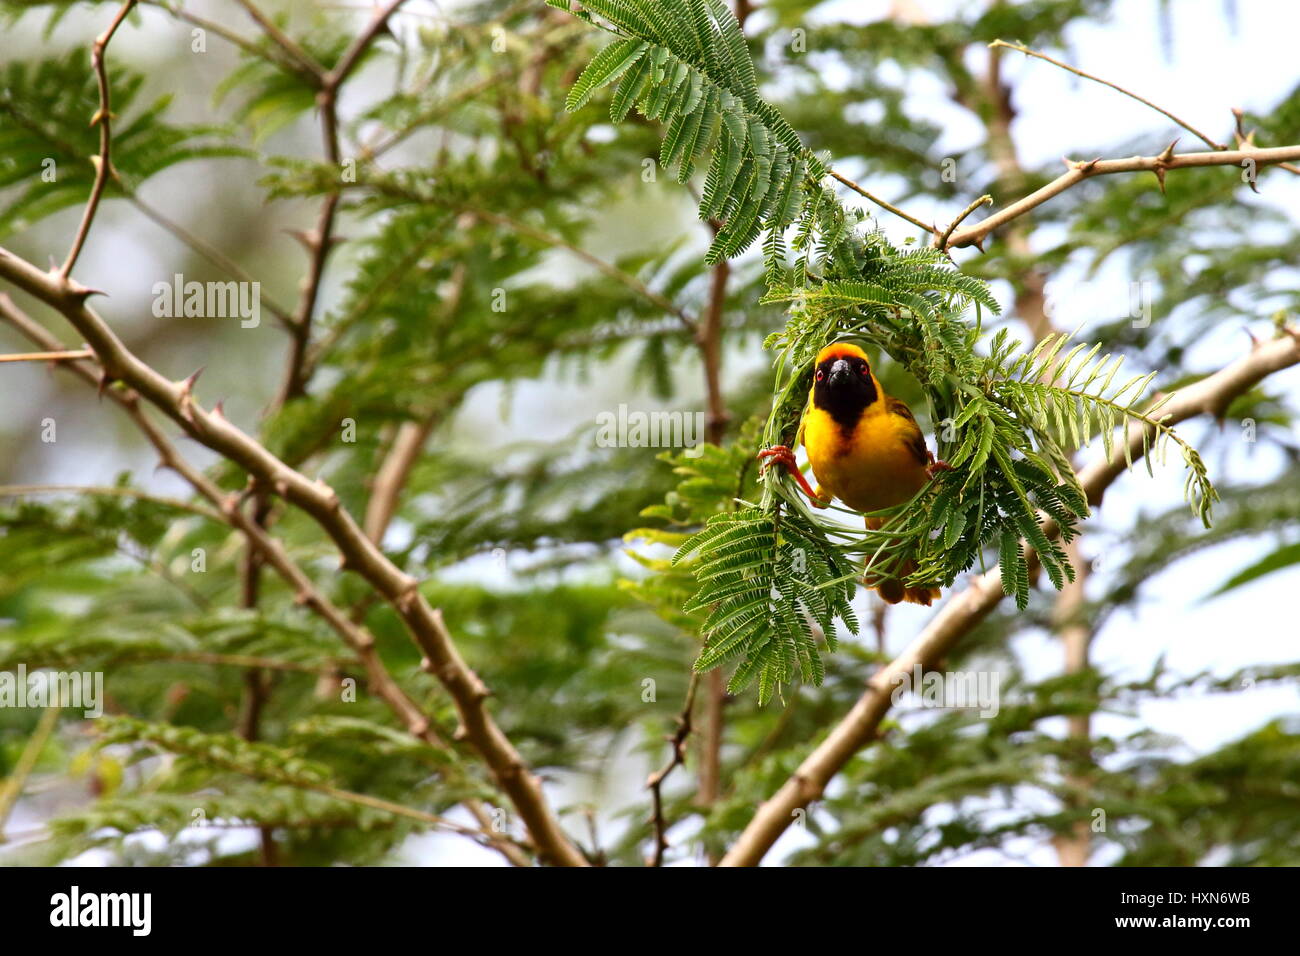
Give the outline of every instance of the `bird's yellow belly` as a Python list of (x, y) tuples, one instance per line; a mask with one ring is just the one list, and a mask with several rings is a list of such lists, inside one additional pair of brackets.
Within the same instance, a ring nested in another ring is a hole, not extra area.
[(849, 435), (829, 415), (818, 413), (809, 416), (805, 424), (804, 443), (808, 450), (811, 467), (822, 490), (829, 493), (854, 510), (868, 512), (892, 507), (907, 502), (926, 482), (926, 472), (907, 444), (906, 435), (891, 415), (864, 416)]

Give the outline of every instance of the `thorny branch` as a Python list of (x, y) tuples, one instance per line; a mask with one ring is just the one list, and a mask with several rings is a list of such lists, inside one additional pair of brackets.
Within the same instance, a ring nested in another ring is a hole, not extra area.
[(649, 866), (658, 867), (663, 865), (665, 854), (670, 845), (667, 840), (668, 825), (663, 810), (662, 784), (676, 767), (685, 764), (686, 754), (685, 745), (692, 731), (694, 703), (699, 677), (698, 672), (692, 672), (682, 710), (677, 717), (675, 731), (668, 739), (671, 748), (669, 760), (658, 770), (650, 775), (646, 785), (652, 795), (652, 814), (651, 821), (654, 831), (655, 846), (651, 858), (647, 861)]
[(88, 350), (64, 350), (27, 353), (0, 354), (0, 363), (35, 362), (49, 362), (72, 361), (93, 357), (93, 353)]
[[(392, 678), (375, 649), (375, 637), (331, 602), (291, 558), (285, 547), (242, 509), (244, 495), (226, 493), (180, 455), (174, 444), (143, 410), (141, 389), (105, 387), (111, 377), (101, 359), (98, 375), (80, 361), (63, 364), (109, 395), (127, 413), (159, 454), (161, 464), (178, 473), (204, 498), (216, 506), (228, 524), (242, 532), (294, 591), (296, 602), (318, 614), (356, 654), (366, 672), (369, 686), (413, 735), (436, 747), (446, 746), (429, 719)], [(553, 823), (539, 787), (530, 775), (521, 781), (519, 770), (510, 776), (512, 786), (502, 786), (513, 797), (532, 802), (520, 813), (531, 827), (540, 818)], [(474, 722), (480, 742), (493, 754), (493, 768), (514, 759), (513, 768), (524, 766), (486, 712)], [(7, 295), (0, 294), (0, 316), (43, 348), (57, 348), (58, 340), (18, 309)], [(479, 680), (462, 664), (444, 628), (438, 651), (449, 656), (447, 678), (455, 681), (458, 692), (466, 682)], [(12, 280), (11, 266), (18, 265), (56, 288), (69, 288), (71, 280), (59, 280), (0, 249), (0, 275)], [(271, 459), (270, 453), (228, 423), (218, 409), (202, 415), (213, 425), (220, 423)], [(152, 389), (166, 380), (132, 356), (130, 361), (147, 370), (142, 378)], [(82, 304), (78, 307), (92, 317), (103, 335), (126, 352), (109, 328)], [(298, 475), (294, 482), (312, 486), (319, 495), (332, 496), (332, 492)], [(181, 392), (188, 397), (193, 383), (188, 380), (176, 386), (177, 402)], [(565, 863), (574, 858), (563, 855), (563, 845), (557, 844), (551, 854)], [(274, 487), (263, 478), (253, 478), (249, 487)], [(162, 410), (174, 418), (181, 413), (179, 404)], [(528, 862), (514, 853), (511, 861), (523, 866)], [(406, 603), (428, 606), (422, 599)], [(482, 710), (481, 700), (468, 704)], [(454, 664), (458, 664), (467, 674), (456, 672)], [(75, 301), (85, 294), (72, 294)]]
[[(307, 382), (305, 372), (311, 367), (306, 361), (311, 338), (313, 318), (327, 259), (336, 241), (333, 232), (342, 190), (336, 187), (325, 194), (314, 231), (299, 236), (309, 254), (308, 271), (303, 282), (302, 293), (289, 325), (291, 339), (284, 380), (278, 400), (279, 405), (304, 394)], [(391, 0), (386, 6), (374, 14), (368, 26), (347, 48), (334, 68), (320, 74), (316, 102), (320, 112), (325, 159), (337, 176), (343, 175), (340, 166), (342, 160), (337, 103), (340, 88), (360, 62), (369, 46), (387, 26), (388, 20), (405, 0)]]
[(276, 46), (282, 50), (297, 73), (312, 86), (318, 87), (323, 84), (326, 70), (316, 61), (249, 0), (236, 0), (239, 4)]
[[(831, 177), (896, 216), (933, 235), (935, 248), (944, 250), (974, 245), (982, 251), (984, 241), (990, 233), (1090, 177), (1127, 172), (1150, 171), (1155, 174), (1162, 192), (1167, 170), (1199, 166), (1226, 165), (1255, 168), (1276, 165), (1299, 175), (1300, 169), (1291, 162), (1300, 159), (1300, 145), (1270, 148), (1255, 147), (1251, 135), (1242, 132), (1240, 111), (1234, 111), (1237, 121), (1236, 137), (1238, 149), (1230, 150), (1166, 109), (1120, 86), (1021, 45), (996, 40), (988, 45), (995, 55), (999, 49), (1011, 49), (1043, 60), (1084, 78), (1103, 84), (1152, 108), (1202, 140), (1215, 152), (1173, 154), (1177, 140), (1157, 156), (1078, 162), (1064, 159), (1068, 171), (1046, 185), (979, 222), (958, 231), (955, 227), (986, 201), (981, 199), (967, 209), (943, 232), (877, 196), (832, 169)], [(1249, 181), (1253, 190), (1253, 176)]]
[(99, 91), (100, 105), (91, 122), (92, 126), (98, 124), (100, 133), (100, 151), (94, 162), (95, 176), (90, 196), (71, 247), (59, 273), (65, 280), (69, 277), (84, 245), (108, 180), (113, 173), (111, 162), (111, 95), (105, 60), (107, 46), (122, 22), (134, 6), (137, 0), (126, 0), (106, 31), (96, 38), (92, 47), (92, 66), (95, 72)]
[(1252, 148), (1224, 151), (1174, 154), (1173, 143), (1157, 156), (1104, 160), (1098, 159), (1082, 162), (1064, 160), (1069, 170), (1053, 181), (979, 222), (959, 229), (948, 239), (948, 247), (980, 246), (991, 232), (1046, 202), (1088, 178), (1127, 172), (1149, 171), (1155, 173), (1162, 186), (1166, 170), (1210, 166), (1264, 167), (1300, 159), (1300, 145), (1270, 148)]

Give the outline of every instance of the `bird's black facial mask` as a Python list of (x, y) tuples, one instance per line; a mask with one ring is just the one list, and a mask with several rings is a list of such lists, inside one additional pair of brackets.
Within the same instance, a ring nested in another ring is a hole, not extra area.
[(864, 359), (852, 355), (829, 357), (817, 366), (814, 375), (813, 404), (826, 412), (841, 426), (850, 427), (856, 425), (864, 409), (878, 400), (878, 394), (867, 363)]

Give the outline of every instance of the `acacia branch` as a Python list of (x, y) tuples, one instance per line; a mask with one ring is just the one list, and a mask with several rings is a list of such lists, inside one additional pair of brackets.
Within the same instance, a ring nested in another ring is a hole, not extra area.
[(981, 206), (994, 203), (991, 195), (985, 194), (967, 206), (948, 226), (941, 236), (936, 236), (935, 247), (946, 252), (949, 246), (949, 239), (960, 224)]
[[(878, 736), (880, 724), (890, 707), (892, 691), (916, 668), (931, 670), (1002, 601), (1004, 595), (999, 568), (977, 576), (967, 588), (950, 599), (897, 658), (873, 675), (860, 699), (771, 799), (765, 801), (719, 865), (728, 866), (756, 866), (794, 819), (795, 812), (821, 797), (832, 778), (865, 746)], [(1275, 339), (1258, 344), (1248, 355), (1207, 377), (1178, 391), (1161, 409), (1168, 425), (1202, 414), (1219, 416), (1231, 401), (1274, 372), (1300, 364), (1300, 331), (1291, 330)], [(1152, 429), (1140, 423), (1129, 423), (1123, 443), (1118, 441), (1110, 456), (1082, 469), (1077, 475), (1090, 503), (1099, 504), (1108, 487), (1127, 469), (1123, 448), (1126, 444), (1133, 459), (1141, 458), (1153, 438)], [(1043, 530), (1055, 536), (1057, 529), (1048, 522)]]
[(384, 8), (373, 11), (371, 20), (366, 28), (345, 51), (335, 67), (326, 75), (324, 84), (326, 88), (337, 90), (358, 64), (371, 43), (386, 29), (389, 19), (406, 0), (391, 0)]
[(294, 73), (304, 73), (301, 64), (285, 55), (278, 46), (265, 47), (260, 46), (221, 24), (190, 12), (178, 5), (171, 5), (165, 0), (139, 0), (139, 4), (156, 7), (173, 17), (221, 37), (250, 55), (264, 60), (271, 64)]
[(105, 55), (107, 46), (120, 25), (135, 4), (137, 0), (126, 0), (106, 31), (96, 38), (92, 47), (92, 66), (96, 75), (99, 93), (99, 108), (92, 118), (91, 125), (100, 125), (100, 150), (95, 162), (95, 177), (90, 196), (71, 247), (60, 271), (60, 275), (65, 279), (70, 275), (84, 245), (112, 170), (111, 163), (111, 133), (110, 86), (106, 70)]
[[(376, 650), (374, 637), (333, 604), (290, 557), (283, 545), (241, 509), (242, 495), (226, 493), (185, 460), (140, 405), (142, 397), (176, 421), (188, 434), (214, 450), (227, 449), (230, 460), (252, 462), (251, 483), (299, 503), (336, 542), (348, 541), (342, 565), (360, 570), (394, 606), (413, 634), (417, 626), (429, 632), (426, 651), (438, 665), (437, 675), (456, 701), (467, 740), (484, 756), (502, 788), (511, 797), (546, 859), (568, 865), (585, 865), (585, 860), (553, 819), (539, 783), (487, 713), (482, 701), (488, 692), (476, 675), (464, 664), (436, 612), (418, 592), (418, 583), (390, 563), (365, 537), (325, 483), (312, 482), (271, 455), (265, 448), (228, 422), (219, 410), (205, 411), (192, 400), (192, 380), (172, 384), (128, 350), (101, 318), (83, 304), (88, 291), (0, 249), (0, 276), (58, 309), (74, 326), (93, 329), (90, 341), (103, 371), (98, 375), (82, 362), (64, 364), (101, 389), (123, 407), (157, 451), (163, 464), (180, 474), (202, 496), (217, 506), (227, 523), (244, 533), (295, 592), (295, 601), (319, 614), (356, 654), (365, 669), (370, 686), (411, 733), (434, 746), (446, 746), (426, 716), (390, 676)], [(0, 315), (42, 347), (57, 347), (57, 340), (0, 294)], [(109, 379), (125, 382), (127, 390), (103, 389)], [(527, 864), (515, 852), (511, 862)]]
[[(337, 184), (323, 199), (315, 230), (300, 236), (309, 254), (308, 268), (299, 302), (290, 323), (291, 343), (282, 387), (277, 401), (280, 405), (305, 393), (308, 371), (311, 367), (307, 360), (314, 314), (327, 258), (336, 241), (333, 232), (341, 194), (341, 184)], [(357, 66), (370, 45), (387, 25), (389, 18), (405, 0), (390, 0), (387, 6), (375, 13), (366, 29), (351, 43), (334, 68), (321, 74), (316, 100), (320, 112), (325, 160), (332, 168), (336, 177), (341, 176), (341, 150), (337, 101), (340, 88)]]
[(1097, 159), (1084, 162), (1065, 160), (1068, 171), (1044, 186), (977, 223), (957, 230), (948, 240), (948, 248), (980, 246), (988, 235), (999, 227), (1014, 220), (1085, 180), (1095, 176), (1144, 171), (1154, 172), (1162, 182), (1166, 170), (1210, 166), (1270, 166), (1300, 159), (1300, 145), (1268, 148), (1248, 148), (1221, 151), (1173, 154), (1172, 145), (1157, 156), (1105, 160)]

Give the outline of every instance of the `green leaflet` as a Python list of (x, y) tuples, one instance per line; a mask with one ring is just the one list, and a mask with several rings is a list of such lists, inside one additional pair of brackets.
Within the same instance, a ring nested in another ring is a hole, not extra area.
[[(776, 688), (798, 676), (805, 680), (820, 684), (825, 670), (809, 620), (822, 627), (829, 649), (835, 649), (835, 621), (856, 632), (857, 623), (849, 603), (856, 586), (853, 566), (820, 536), (807, 534), (789, 515), (780, 521), (759, 509), (751, 508), (715, 516), (677, 552), (672, 563), (689, 567), (700, 587), (687, 604), (687, 610), (709, 610), (702, 629), (707, 641), (696, 663), (697, 670), (709, 670), (739, 656), (743, 660), (729, 682), (734, 693), (758, 678), (760, 702), (766, 703)], [(836, 577), (846, 579), (828, 589), (819, 583)]]
[(649, 47), (648, 43), (631, 39), (622, 39), (614, 42), (600, 51), (584, 71), (570, 91), (566, 100), (566, 109), (575, 111), (583, 106), (597, 90), (615, 81), (643, 56)]

